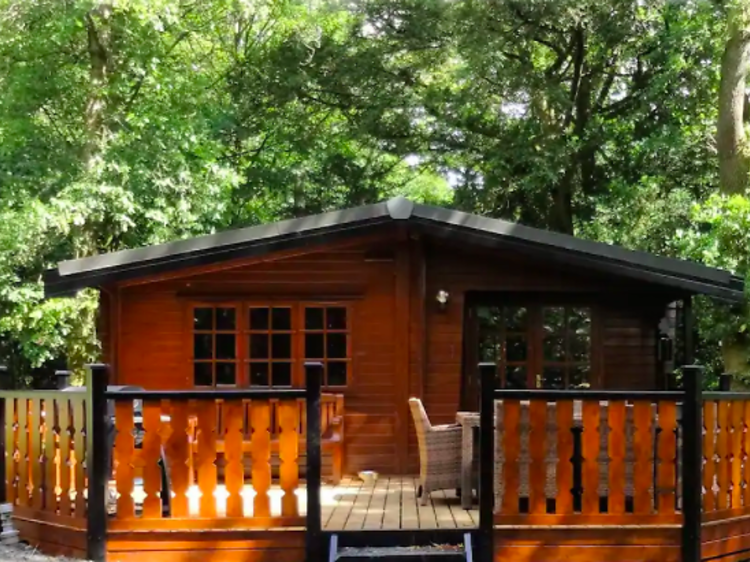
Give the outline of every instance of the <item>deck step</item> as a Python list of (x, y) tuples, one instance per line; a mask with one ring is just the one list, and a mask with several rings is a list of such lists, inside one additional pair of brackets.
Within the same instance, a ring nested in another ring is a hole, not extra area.
[(412, 562), (438, 560), (442, 562), (473, 562), (471, 534), (466, 532), (463, 543), (455, 543), (420, 545), (404, 546), (373, 546), (339, 547), (337, 534), (332, 535), (330, 540), (329, 557), (329, 562), (352, 562), (371, 559), (381, 562), (392, 562), (405, 561)]

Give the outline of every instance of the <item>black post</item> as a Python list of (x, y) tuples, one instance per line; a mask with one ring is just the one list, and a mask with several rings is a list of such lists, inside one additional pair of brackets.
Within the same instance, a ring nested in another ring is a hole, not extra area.
[(65, 370), (56, 370), (55, 373), (56, 381), (56, 385), (58, 390), (62, 390), (70, 386), (70, 381), (71, 371)]
[(723, 392), (727, 392), (731, 391), (731, 385), (732, 375), (728, 373), (724, 373), (719, 376), (719, 391)]
[(321, 549), (321, 535), (322, 531), (321, 510), (321, 496), (320, 492), (321, 478), (321, 387), (323, 365), (319, 362), (306, 362), (305, 366), (306, 382), (306, 420), (307, 424), (306, 447), (307, 462), (306, 481), (307, 508), (306, 523), (306, 561), (322, 560)]
[[(0, 504), (6, 503), (7, 499), (7, 486), (10, 484), (6, 482), (5, 457), (6, 457), (5, 430), (0, 431)], [(0, 391), (9, 388), (9, 374), (6, 366), (0, 366)], [(5, 397), (0, 397), (0, 421), (5, 425), (5, 415), (6, 401)]]
[(702, 498), (702, 433), (703, 429), (702, 410), (702, 367), (691, 365), (683, 367), (683, 380), (685, 395), (682, 414), (683, 447), (682, 470), (682, 501), (683, 517), (682, 540), (682, 562), (701, 562), (701, 520)]
[(106, 562), (106, 523), (107, 519), (106, 498), (109, 475), (107, 469), (107, 460), (110, 453), (107, 446), (107, 403), (105, 395), (107, 388), (108, 366), (101, 364), (88, 365), (86, 390), (87, 436), (86, 463), (88, 482), (87, 523), (87, 558), (94, 562)]
[(684, 333), (683, 344), (684, 347), (683, 352), (683, 365), (691, 365), (695, 362), (694, 351), (694, 322), (692, 297), (688, 296), (683, 299), (683, 329)]
[(480, 562), (491, 562), (494, 558), (494, 544), (493, 540), (494, 524), (494, 454), (495, 420), (494, 401), (496, 374), (496, 365), (492, 363), (479, 363), (480, 379), (480, 463), (479, 486), (479, 517), (480, 553), (479, 558)]

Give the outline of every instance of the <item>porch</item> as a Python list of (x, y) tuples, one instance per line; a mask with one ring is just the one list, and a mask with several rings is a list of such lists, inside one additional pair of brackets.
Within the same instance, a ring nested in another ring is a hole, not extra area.
[[(677, 392), (493, 390), (494, 364), (482, 368), (478, 502), (464, 510), (455, 489), (432, 490), (425, 506), (417, 498), (417, 477), (382, 475), (370, 484), (346, 475), (337, 484), (321, 478), (322, 409), (318, 365), (308, 366), (307, 388), (278, 391), (106, 391), (106, 367), (94, 367), (85, 392), (41, 391), (0, 393), (4, 411), (5, 499), (14, 505), (14, 521), (24, 539), (48, 551), (100, 560), (134, 561), (147, 554), (151, 560), (317, 560), (326, 558), (334, 534), (340, 544), (455, 543), (469, 531), (479, 560), (575, 560), (583, 562), (606, 559), (678, 561), (726, 559), (741, 560), (750, 547), (750, 396), (725, 393), (700, 396), (698, 368), (686, 369), (687, 389)], [(106, 423), (107, 402), (115, 403), (114, 480), (116, 498), (107, 513), (108, 454)], [(138, 426), (133, 404), (143, 400), (142, 429)], [(274, 467), (272, 436), (278, 437), (278, 465)], [(300, 420), (300, 400), (304, 400), (304, 434)], [(225, 423), (218, 422), (217, 411), (224, 411)]]

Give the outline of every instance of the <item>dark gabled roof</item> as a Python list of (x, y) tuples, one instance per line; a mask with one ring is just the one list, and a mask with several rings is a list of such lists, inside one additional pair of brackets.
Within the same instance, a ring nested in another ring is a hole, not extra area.
[(68, 295), (82, 288), (200, 265), (345, 239), (394, 222), (407, 223), (413, 228), (434, 236), (492, 248), (506, 247), (519, 249), (526, 253), (583, 267), (678, 289), (688, 293), (701, 293), (733, 301), (742, 299), (744, 285), (742, 280), (726, 271), (707, 267), (696, 263), (657, 256), (571, 236), (453, 210), (417, 204), (401, 197), (385, 202), (236, 230), (169, 243), (63, 262), (45, 275), (45, 290), (47, 297)]

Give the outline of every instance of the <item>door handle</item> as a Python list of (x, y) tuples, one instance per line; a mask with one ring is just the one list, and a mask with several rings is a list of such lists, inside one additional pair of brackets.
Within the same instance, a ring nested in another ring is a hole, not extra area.
[(541, 389), (542, 387), (542, 378), (541, 374), (537, 374), (536, 377), (536, 387), (537, 389)]

